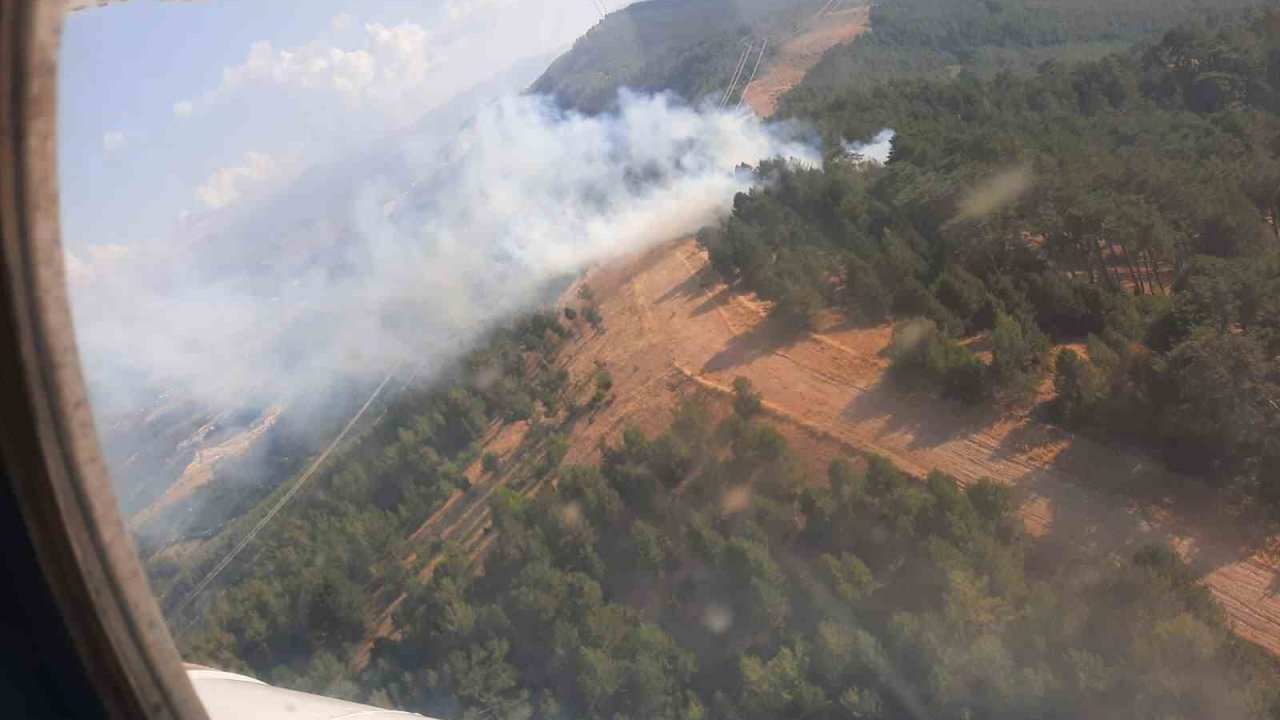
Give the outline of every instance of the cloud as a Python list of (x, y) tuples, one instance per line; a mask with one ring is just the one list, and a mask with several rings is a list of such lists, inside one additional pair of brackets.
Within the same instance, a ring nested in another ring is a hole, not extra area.
[(222, 208), (237, 200), (247, 191), (265, 185), (277, 177), (280, 168), (277, 162), (269, 155), (250, 150), (246, 155), (246, 165), (222, 168), (213, 172), (196, 190), (196, 195), (211, 209)]
[[(173, 104), (175, 115), (186, 116), (209, 107), (239, 90), (254, 86), (271, 86), (334, 94), (348, 105), (369, 107), (384, 113), (398, 114), (403, 107), (421, 110), (421, 97), (427, 86), (428, 76), (435, 64), (429, 45), (427, 32), (418, 24), (406, 22), (395, 25), (364, 24), (356, 46), (342, 48), (328, 40), (318, 40), (298, 48), (282, 49), (265, 40), (253, 43), (243, 61), (223, 69), (219, 85), (192, 99), (181, 100)], [(351, 17), (339, 15), (332, 22), (334, 33), (340, 33), (350, 26)]]
[(112, 131), (104, 134), (103, 139), (103, 149), (107, 152), (113, 152), (122, 149), (126, 143), (126, 137), (124, 133), (119, 131)]
[(97, 244), (87, 246), (79, 253), (64, 249), (64, 268), (68, 276), (73, 282), (90, 280), (111, 272), (124, 261), (129, 254), (129, 248), (118, 244)]

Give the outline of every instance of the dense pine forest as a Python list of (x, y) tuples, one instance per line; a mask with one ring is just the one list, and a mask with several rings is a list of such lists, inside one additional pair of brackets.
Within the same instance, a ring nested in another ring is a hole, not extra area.
[(991, 77), (1002, 71), (1030, 72), (1046, 61), (1072, 62), (1101, 58), (1157, 35), (1168, 28), (1212, 14), (1259, 6), (1258, 0), (1079, 0), (896, 0), (871, 4), (872, 33), (852, 45), (833, 48), (803, 81), (805, 89), (868, 87), (893, 77), (925, 77), (947, 79), (958, 77)]
[[(716, 268), (777, 303), (774, 311), (803, 326), (824, 306), (837, 306), (866, 322), (899, 321), (894, 360), (897, 377), (926, 379), (954, 399), (1015, 402), (1029, 398), (1048, 373), (1058, 392), (1049, 414), (1069, 426), (1154, 443), (1172, 466), (1267, 499), (1280, 497), (1280, 396), (1279, 229), (1280, 111), (1280, 14), (1257, 10), (1220, 26), (1187, 25), (1129, 53), (1078, 65), (1047, 64), (1032, 76), (1004, 74), (988, 80), (898, 80), (864, 90), (807, 91), (789, 96), (786, 112), (818, 122), (834, 151), (824, 170), (805, 170), (774, 163), (760, 169), (767, 188), (738, 198), (732, 219), (702, 235)], [(839, 151), (841, 138), (865, 138), (890, 125), (898, 132), (886, 167), (867, 167)], [(990, 338), (989, 362), (960, 344), (976, 334)], [(1084, 343), (1088, 351), (1050, 352), (1054, 343)]]
[(980, 482), (961, 490), (953, 479), (936, 473), (919, 483), (876, 457), (835, 460), (823, 485), (801, 476), (792, 467), (785, 440), (754, 415), (751, 387), (739, 383), (738, 412), (716, 427), (696, 402), (681, 407), (667, 433), (652, 440), (633, 430), (605, 450), (599, 467), (565, 469), (556, 488), (531, 500), (509, 493), (498, 502), (496, 545), (480, 575), (458, 556), (438, 568), (430, 583), (418, 586), (397, 616), (404, 638), (382, 645), (364, 683), (381, 689), (377, 699), (443, 717), (562, 718), (896, 718), (1058, 717), (1123, 718), (1262, 717), (1276, 708), (1270, 667), (1225, 628), (1214, 600), (1170, 551), (1155, 548), (1102, 565), (1056, 556), (1025, 535), (1006, 487)]
[[(223, 593), (186, 645), (191, 659), (250, 671), (284, 684), (450, 718), (698, 718), (1083, 717), (1264, 717), (1278, 707), (1271, 660), (1230, 633), (1211, 595), (1169, 550), (1150, 548), (1119, 559), (1078, 558), (1025, 535), (1008, 488), (983, 481), (964, 488), (938, 472), (919, 482), (872, 455), (834, 460), (824, 480), (797, 472), (786, 442), (763, 417), (758, 394), (741, 381), (731, 415), (719, 422), (694, 399), (679, 408), (667, 432), (653, 439), (631, 429), (592, 467), (553, 467), (555, 485), (531, 498), (503, 488), (493, 500), (495, 545), (482, 564), (449, 546), (426, 582), (398, 576), (384, 560), (410, 526), (400, 519), (422, 510), (460, 480), (401, 471), (415, 489), (398, 500), (385, 472), (378, 505), (353, 488), (370, 458), (348, 455), (322, 489), (264, 545), (271, 548)], [(409, 588), (393, 619), (398, 636), (377, 642), (369, 666), (353, 677), (349, 654), (369, 622), (364, 597), (371, 582)], [(483, 421), (483, 403), (435, 427), (463, 430), (443, 447), (467, 447), (466, 424)], [(385, 446), (389, 462), (414, 440), (402, 428), (399, 441)], [(443, 418), (419, 416), (419, 428)]]
[[(372, 606), (407, 583), (411, 571), (402, 563), (411, 532), (454, 493), (470, 486), (463, 471), (476, 457), (479, 439), (493, 423), (529, 421), (535, 413), (572, 417), (586, 409), (558, 407), (570, 378), (549, 366), (571, 329), (551, 314), (535, 314), (497, 332), (484, 346), (468, 355), (453, 377), (423, 388), (409, 388), (389, 406), (379, 422), (338, 454), (255, 541), (255, 552), (233, 565), (206, 596), (190, 601), (193, 588), (293, 482), (289, 481), (200, 551), (198, 556), (180, 563), (163, 554), (153, 557), (148, 568), (152, 583), (177, 629), (185, 657), (229, 669), (248, 669), (268, 677), (281, 670), (332, 661), (341, 667), (352, 644), (365, 636)], [(193, 614), (201, 621), (190, 625)]]
[[(178, 613), (178, 603), (274, 498), (180, 564), (158, 554), (149, 570), (178, 630), (184, 657), (294, 687), (450, 718), (682, 718), (1263, 718), (1280, 714), (1276, 661), (1233, 635), (1213, 597), (1172, 551), (1153, 547), (1103, 559), (1027, 535), (1009, 489), (984, 480), (963, 487), (943, 473), (912, 478), (876, 456), (846, 454), (821, 478), (804, 474), (749, 382), (736, 383), (732, 414), (689, 398), (657, 437), (627, 429), (589, 467), (564, 464), (564, 431), (609, 397), (609, 372), (575, 378), (556, 368), (561, 347), (575, 334), (608, 331), (587, 290), (574, 307), (530, 316), (496, 332), (446, 379), (402, 396), (315, 480), (198, 603)], [(758, 168), (760, 189), (737, 196), (731, 218), (699, 234), (715, 268), (738, 287), (772, 301), (776, 316), (802, 330), (833, 311), (867, 326), (895, 322), (892, 381), (932, 390), (956, 402), (1026, 405), (1049, 385), (1056, 391), (1039, 413), (1082, 432), (1148, 444), (1171, 465), (1262, 502), (1280, 501), (1280, 10), (1260, 9), (1196, 19), (1108, 55), (1119, 43), (1192, 15), (1193, 2), (1151, 0), (896, 0), (873, 8), (874, 34), (828, 56), (818, 76), (786, 97), (781, 114), (815, 125), (828, 148), (822, 169), (770, 162)], [(409, 537), (424, 519), (469, 486), (464, 470), (476, 461), (498, 473), (497, 456), (479, 458), (487, 431), (523, 422), (541, 492), (496, 491), (487, 554), (451, 546), (411, 547)], [(888, 127), (897, 132), (888, 164), (870, 164), (847, 149)], [(373, 645), (366, 664), (352, 659), (384, 608), (403, 592), (388, 634)], [(856, 72), (878, 80), (830, 80)]]

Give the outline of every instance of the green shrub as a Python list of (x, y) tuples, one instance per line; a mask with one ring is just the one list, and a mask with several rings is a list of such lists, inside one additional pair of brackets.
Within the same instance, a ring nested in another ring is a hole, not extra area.
[(751, 382), (747, 378), (739, 376), (733, 382), (734, 401), (733, 405), (735, 413), (744, 420), (749, 420), (761, 412), (762, 406), (762, 396), (754, 390)]
[(482, 458), (482, 471), (490, 475), (494, 475), (498, 473), (500, 469), (500, 458), (495, 452), (485, 452)]

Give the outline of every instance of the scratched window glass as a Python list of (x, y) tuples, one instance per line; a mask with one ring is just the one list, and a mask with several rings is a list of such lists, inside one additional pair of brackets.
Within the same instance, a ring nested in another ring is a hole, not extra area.
[(58, 135), (64, 261), (82, 364), (118, 503), (187, 669), (214, 720), (268, 712), (253, 693), (292, 692), (290, 709), (327, 718), (352, 703), (449, 719), (1264, 718), (1280, 709), (1280, 565), (1273, 540), (1280, 503), (1280, 10), (1260, 0), (369, 0), (69, 1), (62, 38)]

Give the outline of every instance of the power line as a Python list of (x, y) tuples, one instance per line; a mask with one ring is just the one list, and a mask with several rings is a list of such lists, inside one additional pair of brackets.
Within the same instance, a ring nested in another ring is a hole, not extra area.
[(732, 92), (741, 76), (754, 44), (754, 39), (751, 39), (743, 50), (742, 54), (735, 68), (734, 74), (719, 103), (719, 107), (723, 108), (732, 95)]
[(255, 525), (201, 580), (174, 610), (175, 619), (182, 613), (235, 558), (305, 485), (370, 407), (403, 364), (403, 361), (391, 370), (356, 414), (335, 438), (304, 472), (295, 483)]
[[(309, 480), (343, 441), (350, 431), (370, 408), (391, 380), (406, 363), (401, 360), (387, 375), (364, 404), (343, 429), (297, 480), (295, 484), (227, 555), (222, 558), (217, 564), (176, 608), (174, 614), (175, 620), (186, 607), (190, 606), (209, 585), (283, 508), (289, 501)], [(483, 322), (473, 322), (459, 328), (442, 342), (442, 347), (450, 347), (461, 338), (483, 326)], [(441, 352), (420, 360), (396, 392), (401, 394), (410, 386), (427, 364)], [(386, 413), (385, 408), (374, 423), (379, 422)]]
[(745, 100), (746, 93), (756, 76), (766, 50), (768, 41), (767, 37), (763, 42), (756, 62), (750, 77), (747, 83), (744, 87), (739, 103), (737, 107), (741, 107)]
[(733, 91), (736, 86), (751, 52), (754, 47), (754, 39), (752, 39), (741, 55), (730, 83), (723, 94), (717, 107), (723, 108), (731, 97)]

